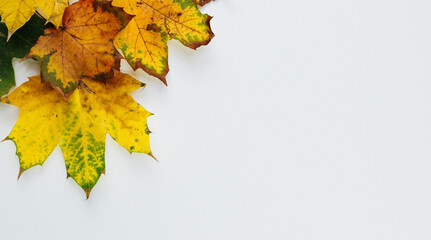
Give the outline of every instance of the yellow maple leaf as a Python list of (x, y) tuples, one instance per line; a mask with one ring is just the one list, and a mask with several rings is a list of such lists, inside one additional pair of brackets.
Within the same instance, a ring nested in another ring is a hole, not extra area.
[(17, 123), (7, 138), (15, 143), (20, 164), (20, 175), (26, 170), (37, 165), (42, 165), (53, 150), (59, 144), (64, 156), (68, 176), (72, 177), (84, 190), (88, 196), (105, 169), (105, 140), (107, 132), (122, 146), (130, 152), (140, 152), (152, 156), (149, 141), (150, 132), (147, 125), (147, 118), (153, 115), (133, 100), (129, 93), (145, 85), (126, 74), (119, 73), (113, 78), (108, 80), (104, 83), (87, 78), (83, 79), (82, 83), (66, 102), (60, 92), (56, 91), (47, 83), (42, 83), (39, 76), (33, 77), (7, 96), (1, 99), (0, 102), (11, 104), (20, 108), (20, 113)]
[[(38, 5), (40, 11), (38, 11), (47, 21), (52, 23), (57, 27), (61, 26), (62, 22), (63, 14), (66, 8), (69, 4), (69, 0), (40, 0), (40, 5)], [(44, 2), (45, 4), (42, 3)]]
[(69, 0), (0, 0), (0, 15), (2, 20), (8, 28), (8, 40), (11, 36), (11, 35), (24, 25), (39, 8), (41, 15), (45, 17), (48, 21), (53, 23), (58, 28), (61, 24), (62, 18), (64, 10), (68, 6)]
[(135, 16), (129, 23), (116, 37), (114, 42), (117, 48), (121, 49), (126, 59), (135, 70), (141, 68), (148, 73), (160, 79), (166, 84), (166, 76), (169, 70), (168, 63), (168, 54), (167, 41), (171, 39), (177, 39), (184, 45), (194, 49), (209, 43), (214, 36), (209, 23), (212, 17), (201, 13), (195, 3), (191, 0), (113, 0), (112, 5), (117, 7), (121, 7), (127, 13)]

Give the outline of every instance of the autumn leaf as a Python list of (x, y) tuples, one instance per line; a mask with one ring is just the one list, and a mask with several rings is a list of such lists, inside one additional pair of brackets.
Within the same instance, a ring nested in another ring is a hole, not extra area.
[(69, 0), (0, 0), (0, 15), (2, 19), (2, 22), (4, 22), (9, 30), (8, 33), (8, 39), (20, 28), (29, 20), (36, 11), (37, 8), (41, 10), (40, 12), (48, 21), (53, 23), (57, 27), (61, 25), (61, 21), (64, 10), (67, 7)]
[(88, 196), (105, 169), (105, 140), (107, 132), (122, 146), (130, 152), (140, 152), (152, 156), (149, 141), (149, 130), (147, 126), (147, 119), (151, 114), (133, 100), (129, 93), (143, 86), (143, 84), (126, 74), (119, 73), (113, 78), (109, 79), (104, 83), (86, 77), (66, 102), (63, 98), (63, 94), (55, 90), (47, 83), (41, 83), (39, 76), (32, 78), (7, 96), (1, 99), (0, 102), (12, 104), (20, 108), (20, 113), (17, 123), (7, 138), (15, 143), (20, 164), (20, 175), (26, 170), (37, 165), (42, 165), (53, 150), (59, 144), (64, 156), (68, 176), (72, 177), (84, 190)]
[(42, 0), (38, 6), (41, 10), (39, 12), (47, 21), (52, 23), (57, 27), (62, 26), (62, 22), (63, 14), (66, 8), (69, 4), (69, 0), (45, 0), (45, 2)]
[(35, 14), (30, 20), (11, 37), (9, 41), (7, 41), (7, 37), (8, 31), (6, 25), (0, 22), (0, 97), (9, 92), (9, 91), (15, 84), (15, 77), (14, 70), (12, 64), (12, 58), (22, 58), (28, 53), (30, 49), (36, 42), (39, 36), (42, 35), (45, 28), (45, 21)]
[(113, 68), (119, 68), (120, 59), (116, 50), (113, 44), (113, 39), (118, 32), (126, 25), (129, 20), (127, 15), (122, 13), (119, 9), (111, 7), (108, 3), (101, 3), (98, 1), (86, 0), (82, 0), (70, 6), (65, 10), (63, 20), (64, 26), (59, 29), (47, 29), (44, 35), (40, 37), (35, 46), (31, 49), (29, 55), (25, 58), (33, 58), (39, 61), (41, 65), (41, 74), (42, 80), (48, 82), (53, 86), (61, 90), (67, 97), (76, 88), (80, 80), (83, 76), (97, 79), (105, 79), (113, 76)]
[[(214, 36), (209, 23), (212, 17), (201, 13), (195, 3), (191, 0), (113, 0), (112, 5), (123, 8), (126, 13), (136, 16), (129, 23), (115, 38), (115, 46), (120, 49), (129, 63), (135, 70), (141, 68), (148, 73), (158, 78), (166, 84), (166, 76), (169, 70), (168, 63), (168, 52), (167, 41), (171, 39), (177, 39), (184, 45), (193, 49), (209, 43)], [(198, 3), (203, 4), (204, 0)]]
[(212, 1), (213, 0), (193, 0), (193, 1), (196, 5), (203, 6)]

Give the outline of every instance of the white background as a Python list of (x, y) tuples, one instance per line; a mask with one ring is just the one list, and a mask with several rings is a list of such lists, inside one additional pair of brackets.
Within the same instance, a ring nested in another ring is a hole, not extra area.
[[(42, 167), (35, 167), (24, 174), (18, 184), (16, 180), (19, 167), (13, 142), (0, 143), (0, 239), (67, 239), (236, 240), (241, 239), (346, 240), (411, 240), (431, 239), (431, 2), (423, 0), (277, 0), (269, 1), (247, 0), (219, 0), (204, 7), (201, 11), (216, 16), (211, 23), (216, 36), (209, 46), (193, 51), (174, 41), (170, 42), (170, 70), (167, 88), (158, 80), (139, 71), (133, 75), (147, 84), (147, 88), (133, 93), (134, 98), (154, 114), (149, 121), (152, 149), (160, 163), (143, 154), (130, 154), (108, 136), (106, 155), (106, 173), (95, 187), (89, 200), (85, 200), (85, 194), (73, 180), (67, 180), (63, 158), (58, 147)], [(0, 139), (7, 136), (18, 116), (18, 108), (2, 104), (0, 108)], [(18, 82), (38, 73), (38, 65), (31, 61), (20, 64), (16, 61)], [(124, 72), (133, 72), (124, 64)]]

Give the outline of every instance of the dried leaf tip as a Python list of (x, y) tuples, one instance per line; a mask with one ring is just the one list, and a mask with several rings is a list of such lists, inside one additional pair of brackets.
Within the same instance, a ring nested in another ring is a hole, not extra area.
[(84, 189), (84, 190), (86, 194), (86, 200), (88, 200), (91, 192), (92, 190), (92, 188), (88, 188), (90, 189)]
[(17, 179), (17, 183), (24, 172), (25, 170), (21, 168), (20, 167), (19, 173)]
[(148, 153), (148, 155), (152, 157), (152, 158), (158, 162), (159, 162), (157, 158), (151, 153), (153, 152)]

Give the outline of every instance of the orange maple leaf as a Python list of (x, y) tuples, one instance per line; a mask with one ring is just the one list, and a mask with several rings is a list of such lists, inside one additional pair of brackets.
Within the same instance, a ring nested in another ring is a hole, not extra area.
[(33, 58), (39, 61), (41, 65), (41, 74), (42, 80), (50, 83), (53, 87), (62, 91), (66, 97), (72, 93), (79, 83), (82, 77), (89, 77), (97, 80), (101, 80), (109, 78), (113, 76), (113, 69), (119, 69), (120, 57), (113, 44), (113, 39), (120, 30), (125, 27), (130, 20), (130, 16), (115, 7), (111, 7), (109, 2), (104, 2), (89, 0), (81, 0), (67, 8), (64, 14), (63, 25), (60, 29), (47, 29), (30, 52), (24, 59), (29, 58)]

